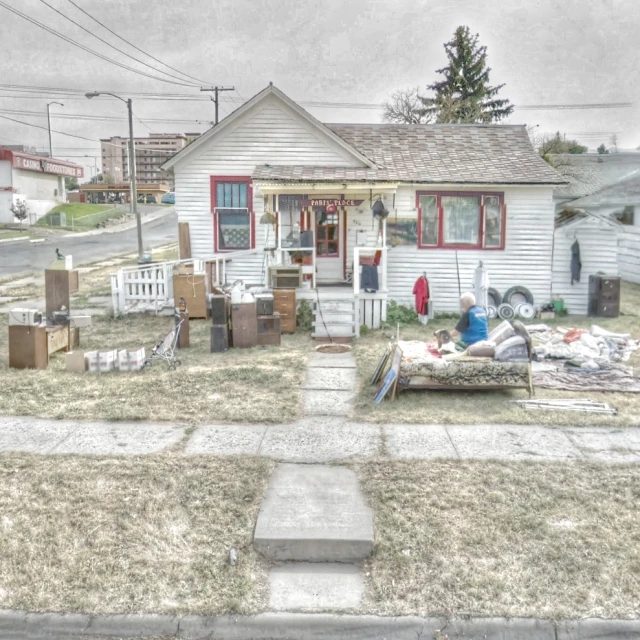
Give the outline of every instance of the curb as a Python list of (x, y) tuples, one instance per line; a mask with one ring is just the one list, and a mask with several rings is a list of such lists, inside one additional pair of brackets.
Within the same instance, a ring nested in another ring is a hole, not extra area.
[(29, 241), (31, 237), (28, 236), (24, 237), (20, 237), (10, 238), (0, 239), (0, 243), (11, 243)]
[(390, 617), (325, 614), (266, 613), (253, 616), (202, 616), (190, 615), (182, 617), (156, 614), (126, 614), (91, 616), (86, 614), (30, 613), (23, 611), (0, 610), (0, 639), (58, 637), (99, 637), (136, 638), (154, 636), (165, 636), (195, 640), (209, 638), (219, 640), (381, 640), (386, 639), (403, 640), (430, 639), (455, 640), (602, 640), (630, 640), (640, 637), (640, 620), (614, 620), (592, 619), (562, 621), (556, 624), (547, 620), (494, 618), (447, 619), (434, 617)]
[[(115, 225), (112, 227), (103, 228), (84, 232), (67, 234), (59, 237), (66, 238), (77, 238), (126, 231), (136, 227), (136, 221), (135, 221), (121, 225)], [(143, 216), (141, 221), (142, 225), (149, 223), (167, 216), (174, 212), (175, 212), (175, 207), (169, 207), (168, 209), (157, 214), (150, 214), (145, 217)]]

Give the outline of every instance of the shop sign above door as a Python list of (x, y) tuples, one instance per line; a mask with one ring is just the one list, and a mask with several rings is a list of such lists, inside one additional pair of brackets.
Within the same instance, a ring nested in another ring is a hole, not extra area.
[(362, 204), (365, 200), (343, 199), (302, 199), (298, 201), (301, 207), (305, 207), (309, 206), (316, 207), (323, 207), (332, 206), (341, 207), (358, 206)]

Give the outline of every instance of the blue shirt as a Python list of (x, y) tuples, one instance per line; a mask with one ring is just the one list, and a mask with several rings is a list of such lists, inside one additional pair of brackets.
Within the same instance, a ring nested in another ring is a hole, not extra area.
[(461, 340), (467, 345), (471, 345), (488, 338), (488, 318), (484, 309), (476, 305), (472, 307), (466, 312), (462, 316), (455, 329), (461, 333)]

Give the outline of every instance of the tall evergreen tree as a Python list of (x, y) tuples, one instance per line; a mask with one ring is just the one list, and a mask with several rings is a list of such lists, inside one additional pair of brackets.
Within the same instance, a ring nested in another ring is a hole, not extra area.
[(460, 26), (456, 30), (452, 40), (444, 44), (449, 65), (436, 71), (445, 78), (426, 87), (435, 93), (434, 97), (421, 97), (425, 114), (432, 114), (437, 123), (460, 123), (464, 124), (497, 122), (510, 115), (514, 108), (508, 99), (501, 99), (496, 96), (505, 85), (491, 86), (489, 82), (490, 69), (487, 65), (487, 47), (478, 45), (479, 36), (471, 34), (468, 26)]

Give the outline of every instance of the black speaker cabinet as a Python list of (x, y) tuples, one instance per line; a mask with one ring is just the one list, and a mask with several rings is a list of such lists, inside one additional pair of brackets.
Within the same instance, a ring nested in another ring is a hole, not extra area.
[(257, 308), (257, 316), (272, 316), (274, 313), (274, 298), (273, 294), (257, 294), (255, 297)]
[(212, 321), (212, 325), (223, 325), (228, 323), (229, 318), (227, 297), (223, 295), (210, 295), (210, 305)]
[(224, 325), (215, 325), (211, 327), (211, 353), (223, 352), (229, 349), (229, 334), (228, 327), (225, 323)]

